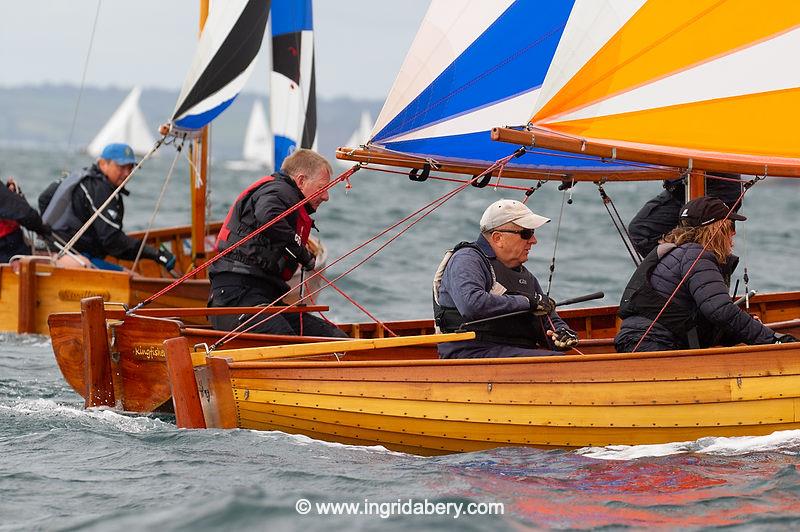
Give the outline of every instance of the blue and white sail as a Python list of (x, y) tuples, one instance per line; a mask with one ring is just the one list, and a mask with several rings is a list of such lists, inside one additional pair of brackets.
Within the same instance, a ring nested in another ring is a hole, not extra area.
[(179, 97), (171, 122), (173, 130), (193, 132), (201, 129), (227, 108), (243, 88), (254, 68), (255, 60), (262, 43), (268, 17), (270, 4), (269, 0), (227, 0), (213, 3), (200, 38), (195, 56)]
[[(527, 124), (572, 9), (574, 1), (500, 0), (489, 2), (481, 0), (433, 0), (372, 131), (370, 146), (436, 161), (461, 162), (487, 165), (512, 153), (514, 149), (508, 145), (491, 141), (489, 132), (495, 126), (523, 127)], [(541, 169), (609, 169), (609, 165), (594, 159), (536, 151), (513, 161), (513, 165)]]
[(297, 148), (316, 148), (317, 130), (312, 4), (311, 0), (273, 0), (271, 16), (272, 50), (272, 70), (270, 78), (270, 120), (273, 132), (275, 154), (274, 158), (275, 168), (280, 168), (283, 160)]

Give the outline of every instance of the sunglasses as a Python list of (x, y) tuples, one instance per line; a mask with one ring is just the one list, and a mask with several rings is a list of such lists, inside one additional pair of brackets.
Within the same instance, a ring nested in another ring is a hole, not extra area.
[(525, 229), (517, 230), (495, 230), (494, 232), (518, 234), (523, 240), (530, 240), (534, 235), (534, 229), (529, 229)]

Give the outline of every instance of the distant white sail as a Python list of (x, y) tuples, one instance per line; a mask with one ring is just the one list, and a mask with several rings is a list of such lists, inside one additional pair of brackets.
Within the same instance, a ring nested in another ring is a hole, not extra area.
[(258, 163), (263, 167), (273, 167), (273, 147), (272, 136), (268, 126), (264, 108), (260, 100), (256, 100), (252, 108), (246, 132), (243, 150), (243, 160)]
[(88, 146), (87, 152), (94, 157), (98, 157), (106, 145), (110, 143), (125, 143), (131, 146), (135, 153), (144, 154), (150, 151), (155, 144), (155, 140), (149, 128), (139, 107), (139, 100), (141, 92), (140, 87), (135, 87)]
[(344, 146), (351, 148), (356, 148), (367, 143), (370, 137), (374, 123), (370, 113), (368, 111), (364, 110), (361, 115), (359, 126), (352, 134)]

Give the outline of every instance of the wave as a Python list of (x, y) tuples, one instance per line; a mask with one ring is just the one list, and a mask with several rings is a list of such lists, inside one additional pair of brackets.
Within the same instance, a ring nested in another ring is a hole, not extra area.
[(734, 456), (756, 452), (776, 452), (790, 454), (800, 454), (800, 430), (779, 431), (763, 436), (721, 437), (707, 437), (694, 441), (659, 444), (637, 445), (632, 446), (618, 445), (603, 447), (593, 447), (578, 449), (576, 453), (587, 457), (604, 460), (630, 460), (639, 458), (665, 456), (688, 453), (697, 453), (727, 456)]

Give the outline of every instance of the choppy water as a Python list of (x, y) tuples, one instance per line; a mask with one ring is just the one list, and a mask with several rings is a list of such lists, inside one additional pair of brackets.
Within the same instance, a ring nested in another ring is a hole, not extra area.
[[(510, 448), (436, 458), (420, 458), (382, 449), (334, 445), (275, 432), (177, 430), (171, 418), (127, 417), (108, 410), (83, 411), (81, 399), (62, 381), (46, 337), (2, 335), (0, 339), (0, 530), (38, 529), (141, 530), (164, 529), (411, 529), (640, 528), (652, 526), (686, 529), (716, 527), (795, 530), (800, 524), (800, 430), (756, 438), (715, 438), (665, 445), (555, 451)], [(430, 277), (446, 246), (471, 237), (484, 206), (496, 198), (522, 195), (490, 189), (464, 191), (339, 285), (382, 319), (426, 318), (430, 313)], [(632, 267), (593, 185), (578, 185), (561, 225), (553, 294), (560, 299), (602, 289), (608, 296), (597, 304), (615, 304)], [(737, 250), (748, 267), (752, 287), (761, 291), (796, 290), (798, 213), (800, 188), (792, 182), (767, 180), (749, 192), (743, 212), (750, 217), (737, 236)], [(333, 259), (384, 227), (452, 188), (453, 184), (412, 183), (402, 177), (362, 172), (352, 178), (352, 191), (337, 190), (316, 218)], [(85, 163), (83, 156), (0, 149), (0, 176), (19, 178), (31, 201), (60, 170)], [(145, 227), (171, 157), (164, 157), (146, 166), (126, 200), (128, 229)], [(537, 192), (528, 205), (555, 221), (540, 232), (529, 265), (545, 284), (562, 197), (552, 184)], [(186, 164), (180, 163), (156, 226), (183, 224), (188, 220)], [(223, 216), (231, 200), (254, 176), (214, 168), (212, 217)], [(659, 189), (659, 184), (607, 185), (625, 220)], [(366, 319), (333, 293), (322, 298), (337, 320)], [(357, 502), (363, 515), (319, 516), (317, 503)], [(503, 503), (503, 515), (453, 516), (458, 503), (465, 512), (469, 503)], [(426, 508), (435, 511), (437, 503), (450, 503), (450, 515), (398, 515)], [(310, 514), (301, 516), (295, 508), (301, 498), (311, 502)]]

